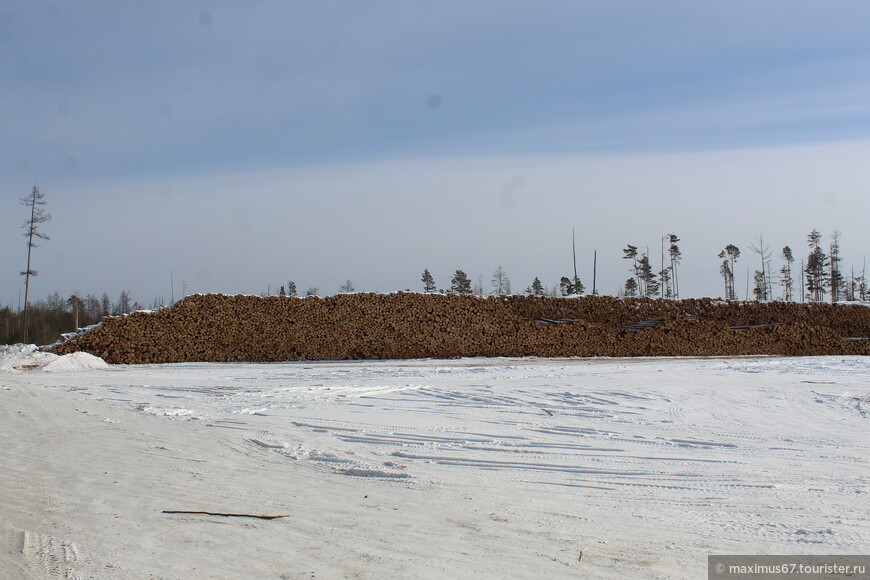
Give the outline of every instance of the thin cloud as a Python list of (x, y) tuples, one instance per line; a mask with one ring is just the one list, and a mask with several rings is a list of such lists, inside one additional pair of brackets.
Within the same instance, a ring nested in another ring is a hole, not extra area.
[(501, 263), (521, 289), (536, 275), (551, 284), (568, 271), (567, 232), (577, 226), (583, 280), (590, 279), (590, 250), (599, 250), (599, 289), (614, 293), (626, 276), (619, 252), (626, 243), (654, 246), (668, 232), (684, 238), (683, 291), (697, 295), (719, 293), (715, 255), (725, 243), (747, 244), (761, 234), (773, 244), (799, 247), (808, 229), (841, 230), (847, 260), (867, 244), (859, 218), (867, 192), (867, 131), (870, 126), (870, 41), (865, 30), (870, 11), (866, 2), (838, 2), (836, 6), (794, 1), (670, 4), (639, 2), (504, 2), (495, 7), (457, 2), (372, 2), (358, 6), (329, 2), (212, 3), (205, 7), (170, 2), (92, 7), (64, 2), (16, 5), (0, 11), (0, 98), (6, 138), (0, 142), (0, 185), (8, 194), (1, 217), (3, 247), (0, 302), (16, 301), (21, 234), (17, 200), (37, 180), (49, 199), (53, 241), (40, 248), (36, 293), (132, 289), (144, 300), (164, 294), (169, 269), (198, 291), (257, 292), (290, 279), (327, 290), (350, 277), (361, 290), (413, 289), (425, 266), (443, 279), (458, 267), (484, 279)]

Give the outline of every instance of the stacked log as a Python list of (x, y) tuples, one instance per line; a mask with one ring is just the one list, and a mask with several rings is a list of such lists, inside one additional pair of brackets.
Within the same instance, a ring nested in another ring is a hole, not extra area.
[(357, 293), (318, 298), (195, 295), (158, 312), (142, 312), (120, 317), (105, 317), (99, 326), (48, 348), (59, 355), (82, 350), (104, 358), (107, 362), (131, 364), (185, 362), (386, 359), (514, 356), (585, 357), (750, 355), (754, 354), (805, 355), (870, 354), (870, 340), (846, 340), (870, 336), (870, 308), (861, 305), (727, 302), (705, 299), (673, 301), (596, 296), (565, 298), (518, 296), (492, 297), (405, 293), (389, 294)]

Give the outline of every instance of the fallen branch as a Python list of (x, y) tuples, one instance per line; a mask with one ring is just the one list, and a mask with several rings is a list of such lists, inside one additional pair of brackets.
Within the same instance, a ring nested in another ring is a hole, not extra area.
[(578, 319), (561, 319), (555, 320), (541, 317), (534, 320), (538, 323), (546, 325), (557, 324), (573, 324), (581, 321)]
[(187, 514), (206, 515), (226, 517), (245, 517), (262, 519), (267, 520), (289, 517), (288, 515), (259, 515), (251, 514), (229, 513), (218, 512), (196, 511), (172, 510), (163, 510), (162, 513), (167, 514)]
[(653, 318), (641, 321), (629, 326), (621, 327), (622, 330), (633, 332), (638, 332), (645, 329), (650, 328), (657, 326), (665, 321), (665, 319), (661, 317)]

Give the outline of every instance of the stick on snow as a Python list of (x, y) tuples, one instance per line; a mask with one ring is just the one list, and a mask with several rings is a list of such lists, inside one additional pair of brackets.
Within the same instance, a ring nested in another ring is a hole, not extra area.
[(163, 510), (162, 513), (167, 514), (187, 514), (206, 515), (226, 517), (245, 517), (263, 519), (268, 520), (289, 517), (288, 515), (258, 515), (252, 514), (230, 513), (217, 512), (197, 511), (171, 510)]

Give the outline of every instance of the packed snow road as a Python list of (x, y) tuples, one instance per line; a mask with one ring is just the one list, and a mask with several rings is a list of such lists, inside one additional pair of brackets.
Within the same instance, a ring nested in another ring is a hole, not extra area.
[[(139, 508), (183, 509), (179, 497), (198, 508), (271, 510), (291, 515), (284, 523), (255, 524), (262, 534), (235, 534), (234, 523), (177, 518), (162, 537), (157, 532), (167, 517), (145, 517), (146, 549), (160, 557), (107, 549), (120, 539), (76, 521), (68, 499), (46, 497), (70, 538), (56, 541), (76, 544), (79, 558), (63, 565), (76, 574), (101, 569), (97, 577), (180, 577), (193, 560), (202, 577), (243, 577), (252, 566), (274, 577), (499, 577), (604, 577), (703, 578), (708, 553), (816, 554), (865, 552), (870, 538), (870, 429), (870, 361), (857, 357), (697, 359), (474, 359), (315, 363), (143, 365), (81, 371), (0, 375), (0, 382), (28, 395), (50, 397), (50, 409), (90, 415), (89, 446), (98, 441), (104, 451), (80, 450), (84, 461), (130, 471), (129, 502)], [(183, 541), (192, 552), (171, 556), (172, 541)], [(24, 554), (18, 567), (29, 572), (38, 556)], [(143, 489), (136, 491), (136, 469), (142, 471)], [(123, 433), (130, 443), (103, 441)], [(102, 438), (92, 430), (96, 425), (109, 430)], [(53, 538), (50, 528), (37, 532)]]

